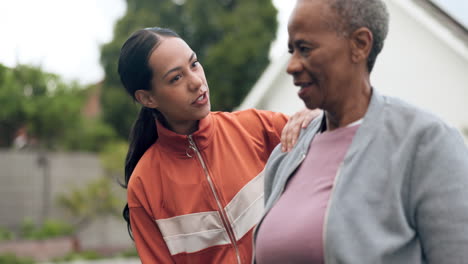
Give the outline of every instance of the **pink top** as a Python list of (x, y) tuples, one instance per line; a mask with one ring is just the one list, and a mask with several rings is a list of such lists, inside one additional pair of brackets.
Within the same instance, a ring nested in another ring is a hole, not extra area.
[(323, 227), (325, 214), (335, 177), (359, 125), (353, 125), (316, 135), (312, 142), (307, 155), (304, 161), (295, 174), (290, 179), (286, 186), (285, 190), (277, 202), (265, 217), (258, 231), (256, 242), (256, 263), (260, 264), (307, 263), (324, 263), (323, 252)]

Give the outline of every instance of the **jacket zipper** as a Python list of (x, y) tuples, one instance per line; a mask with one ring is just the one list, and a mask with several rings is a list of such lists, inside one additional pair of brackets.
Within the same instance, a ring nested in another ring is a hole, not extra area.
[(190, 146), (195, 152), (203, 168), (206, 177), (219, 209), (221, 218), (230, 239), (235, 249), (238, 264), (241, 264), (241, 260), (238, 247), (237, 244), (234, 233), (232, 229), (229, 221), (226, 215), (227, 215), (224, 209), (221, 204), (219, 197), (215, 188), (212, 180), (209, 174), (205, 163), (191, 135), (188, 136)]
[(322, 233), (323, 240), (324, 258), (324, 262), (325, 264), (327, 259), (326, 250), (326, 229), (327, 231), (329, 213), (332, 203), (333, 199), (333, 195), (335, 188), (336, 185), (338, 181), (338, 179), (340, 175), (341, 169), (343, 165), (343, 161), (338, 168), (337, 172), (334, 179), (332, 188), (330, 192), (330, 196), (328, 204), (326, 210), (324, 218), (324, 223)]

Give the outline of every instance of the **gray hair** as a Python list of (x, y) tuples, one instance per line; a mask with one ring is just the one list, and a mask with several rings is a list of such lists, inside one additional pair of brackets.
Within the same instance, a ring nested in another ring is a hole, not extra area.
[(359, 28), (363, 27), (367, 28), (372, 32), (373, 38), (373, 43), (371, 51), (369, 55), (367, 63), (368, 71), (371, 72), (374, 66), (377, 56), (383, 48), (385, 39), (387, 35), (389, 26), (389, 15), (386, 6), (382, 0), (331, 0), (329, 3), (329, 7), (335, 12), (339, 19), (338, 24), (335, 25), (335, 28), (338, 32), (347, 36)]

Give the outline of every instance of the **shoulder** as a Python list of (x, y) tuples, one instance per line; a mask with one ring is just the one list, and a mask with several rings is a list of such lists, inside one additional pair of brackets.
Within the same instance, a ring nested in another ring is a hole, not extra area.
[(142, 176), (147, 175), (149, 171), (154, 170), (155, 166), (158, 166), (159, 164), (158, 162), (154, 162), (160, 159), (160, 157), (159, 153), (157, 149), (157, 142), (156, 142), (149, 147), (142, 156), (138, 162), (134, 170), (133, 174), (139, 175)]
[(321, 116), (316, 118), (309, 124), (307, 128), (301, 130), (301, 132), (295, 147), (289, 152), (282, 152), (280, 146), (277, 146), (273, 151), (269, 158), (265, 168), (265, 201), (267, 201), (272, 192), (277, 189), (281, 189), (282, 184), (285, 182), (284, 178), (289, 176), (293, 172), (295, 168), (307, 153), (311, 140), (318, 130), (324, 117), (323, 113)]
[(134, 171), (131, 176), (127, 186), (127, 195), (128, 205), (130, 208), (135, 207), (142, 207), (142, 205), (141, 201), (146, 200), (142, 198), (146, 197), (145, 196), (144, 187), (143, 188), (144, 184), (142, 181), (142, 177), (139, 175), (134, 172), (136, 171)]
[[(407, 153), (412, 153), (412, 164), (432, 162), (445, 163), (447, 159), (466, 159), (467, 149), (460, 131), (440, 118), (435, 114), (397, 98), (387, 96), (383, 96), (378, 110), (370, 114), (368, 119), (367, 113), (360, 130), (361, 139), (365, 136), (375, 137), (378, 140), (374, 141), (372, 145), (389, 150), (398, 150)], [(440, 153), (446, 153), (441, 156)]]
[(288, 116), (282, 113), (265, 110), (249, 109), (231, 112), (212, 112), (212, 116), (216, 123), (221, 124), (230, 124), (242, 127), (248, 130), (254, 131), (256, 130), (263, 131), (267, 128), (271, 128), (282, 129), (288, 120)]
[(383, 121), (385, 121), (387, 126), (389, 125), (395, 128), (399, 128), (404, 133), (408, 136), (414, 135), (419, 137), (424, 136), (429, 136), (457, 134), (459, 133), (454, 127), (443, 120), (434, 113), (406, 102), (398, 98), (388, 96), (384, 96), (384, 117)]
[(154, 156), (158, 154), (157, 153), (155, 144), (153, 144), (144, 154), (140, 159), (137, 164), (129, 180), (127, 188), (127, 195), (129, 207), (142, 207), (147, 200), (146, 197), (146, 193), (145, 186), (149, 186), (149, 177), (154, 177), (154, 172), (160, 164), (154, 161), (160, 160)]
[(276, 118), (280, 118), (287, 119), (287, 115), (286, 115), (282, 113), (265, 110), (259, 110), (257, 109), (251, 108), (249, 109), (230, 112), (212, 112), (213, 117), (216, 119), (232, 119), (242, 121), (249, 121), (268, 120), (272, 120)]
[[(270, 157), (267, 165), (272, 171), (276, 171), (276, 167), (282, 163), (284, 159), (295, 159), (300, 156), (307, 152), (308, 148), (313, 137), (317, 132), (320, 126), (324, 117), (323, 112), (322, 115), (318, 117), (311, 121), (311, 122), (306, 128), (301, 130), (300, 134), (295, 147), (289, 152), (282, 152), (279, 146), (275, 148)], [(275, 167), (275, 169), (271, 169), (271, 167)]]

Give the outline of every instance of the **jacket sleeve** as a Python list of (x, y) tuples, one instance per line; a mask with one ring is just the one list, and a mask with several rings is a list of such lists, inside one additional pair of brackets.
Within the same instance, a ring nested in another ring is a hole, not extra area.
[(166, 264), (174, 263), (171, 257), (171, 255), (155, 222), (147, 213), (143, 207), (130, 207), (130, 220), (132, 233), (134, 238), (137, 250), (142, 263), (144, 264), (159, 263)]
[(158, 227), (151, 212), (150, 206), (147, 199), (145, 189), (143, 188), (144, 184), (137, 175), (133, 175), (130, 180), (128, 185), (127, 196), (129, 208), (131, 230), (139, 256), (143, 264), (161, 263), (166, 264), (174, 263), (168, 248)]
[(424, 255), (428, 263), (443, 263), (448, 264), (465, 263), (468, 258), (468, 150), (459, 132), (442, 124), (438, 124), (430, 128), (427, 128), (418, 143), (413, 166), (413, 173), (410, 184), (410, 193), (412, 209), (417, 235), (420, 239)]
[(280, 143), (282, 131), (288, 120), (288, 116), (284, 114), (277, 112), (268, 111), (262, 110), (256, 110), (256, 114), (259, 119), (263, 129), (263, 134), (265, 141), (265, 148), (270, 154), (276, 146)]

